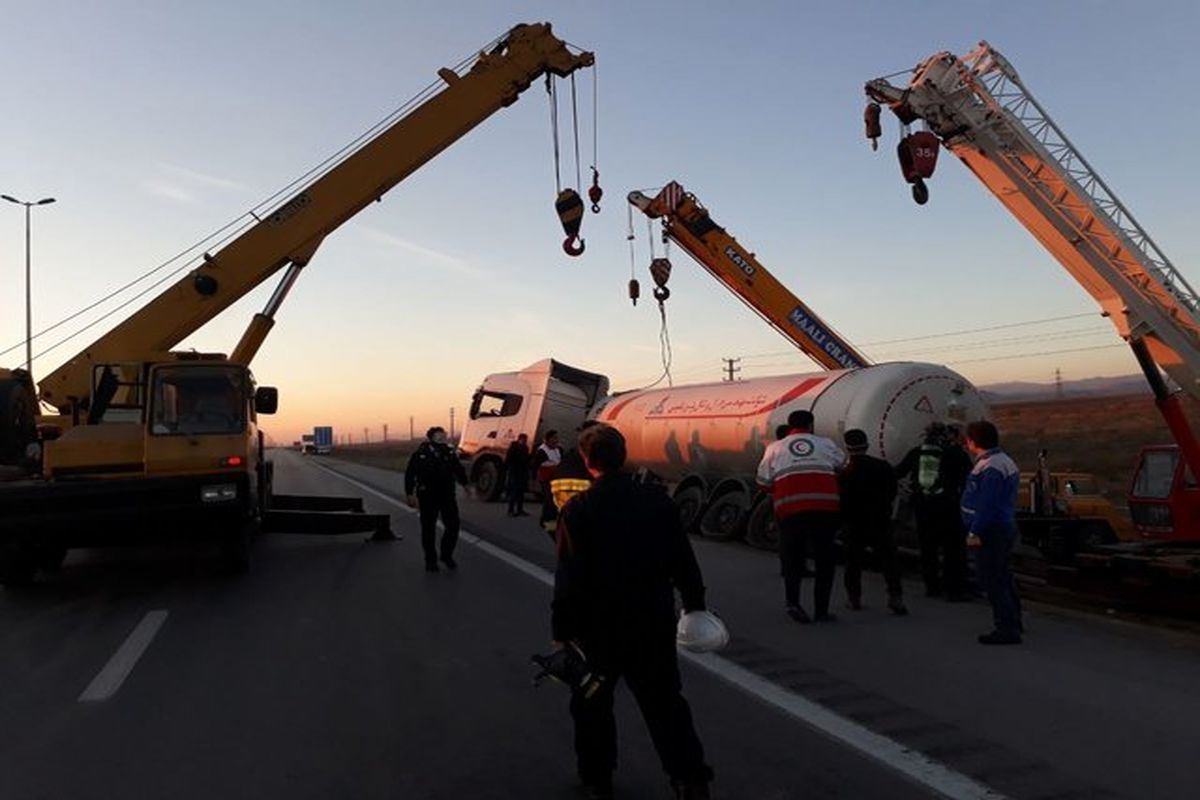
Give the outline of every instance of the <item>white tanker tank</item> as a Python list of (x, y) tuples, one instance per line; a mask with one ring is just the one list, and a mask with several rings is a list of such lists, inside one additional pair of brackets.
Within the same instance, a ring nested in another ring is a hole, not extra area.
[[(986, 404), (971, 382), (944, 366), (909, 362), (886, 363), (862, 368), (640, 390), (601, 396), (596, 390), (608, 384), (604, 377), (545, 360), (519, 372), (491, 375), (479, 389), (462, 444), (465, 456), (471, 458), (473, 476), (522, 431), (535, 443), (544, 430), (522, 420), (556, 419), (566, 439), (563, 446), (572, 446), (573, 430), (562, 422), (564, 409), (551, 409), (554, 384), (585, 379), (572, 406), (581, 423), (582, 413), (618, 428), (627, 440), (630, 467), (651, 471), (669, 484), (686, 523), (698, 523), (702, 532), (715, 538), (734, 538), (744, 531), (751, 544), (772, 545), (769, 504), (755, 505), (754, 476), (765, 447), (793, 410), (810, 410), (816, 418), (816, 433), (840, 442), (844, 431), (857, 428), (867, 432), (871, 454), (896, 464), (921, 438), (930, 422), (961, 424), (988, 416)], [(479, 414), (480, 398), (491, 398), (496, 407), (517, 409), (513, 415)], [(589, 393), (595, 398), (590, 404), (582, 401)]]

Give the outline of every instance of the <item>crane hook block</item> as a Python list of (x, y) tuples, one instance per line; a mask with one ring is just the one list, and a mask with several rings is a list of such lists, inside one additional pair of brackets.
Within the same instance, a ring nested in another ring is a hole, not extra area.
[(599, 184), (599, 174), (596, 168), (592, 166), (593, 178), (592, 184), (588, 191), (588, 196), (591, 203), (591, 209), (593, 213), (600, 213), (600, 201), (603, 195), (603, 190)]
[(873, 150), (877, 150), (878, 146), (878, 140), (882, 135), (882, 131), (880, 119), (881, 107), (878, 103), (870, 102), (866, 107), (864, 114), (865, 129), (866, 137), (871, 140), (871, 145)]
[(939, 143), (936, 135), (929, 131), (920, 131), (903, 137), (898, 147), (897, 152), (903, 176), (908, 183), (915, 184), (918, 180), (929, 179), (934, 174), (939, 148)]
[(640, 282), (635, 278), (631, 278), (628, 285), (628, 293), (633, 305), (636, 306), (640, 295)]
[(556, 199), (555, 207), (564, 231), (569, 238), (576, 238), (579, 233), (584, 211), (583, 201), (578, 193), (573, 189), (568, 188), (561, 191)]
[[(657, 287), (665, 289), (667, 283), (669, 278), (672, 266), (670, 262), (667, 258), (654, 258), (651, 263), (649, 268), (652, 276)], [(657, 298), (657, 289), (655, 295)]]
[(581, 255), (585, 250), (585, 241), (576, 235), (569, 235), (563, 242), (562, 246), (565, 253), (570, 256), (575, 257)]
[(660, 305), (664, 303), (670, 297), (670, 290), (665, 286), (658, 286), (653, 291), (653, 295)]

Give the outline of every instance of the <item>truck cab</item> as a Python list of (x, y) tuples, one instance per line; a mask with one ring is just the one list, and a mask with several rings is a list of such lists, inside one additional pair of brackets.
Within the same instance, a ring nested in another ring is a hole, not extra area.
[(574, 447), (576, 430), (608, 392), (609, 382), (605, 376), (568, 366), (552, 359), (544, 359), (521, 370), (488, 375), (473, 395), (469, 416), (461, 434), (460, 457), (469, 463), (467, 472), (479, 497), (487, 499), (497, 498), (503, 485), (504, 457), (510, 445), (523, 433), (535, 448), (550, 430), (559, 431), (562, 448)]
[(1181, 455), (1180, 449), (1173, 445), (1143, 447), (1129, 494), (1130, 512), (1137, 532), (1145, 539), (1170, 539), (1177, 542), (1181, 539), (1179, 531), (1200, 531), (1200, 487)]

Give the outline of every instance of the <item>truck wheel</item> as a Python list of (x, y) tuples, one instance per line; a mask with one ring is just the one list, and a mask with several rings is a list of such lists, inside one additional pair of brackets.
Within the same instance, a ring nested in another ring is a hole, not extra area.
[(36, 563), (38, 568), (45, 572), (57, 572), (61, 570), (68, 551), (66, 547), (54, 545), (48, 545), (37, 549), (35, 557)]
[(499, 499), (501, 489), (500, 466), (495, 460), (489, 458), (479, 463), (474, 470), (473, 480), (476, 496), (488, 503)]
[(685, 532), (691, 533), (695, 528), (700, 517), (703, 506), (704, 494), (699, 486), (687, 486), (676, 492), (673, 498), (679, 514), (680, 522)]
[(223, 553), (225, 562), (230, 572), (234, 574), (244, 574), (250, 571), (251, 563), (251, 548), (258, 529), (258, 520), (249, 520), (239, 524), (231, 531), (227, 533), (223, 546)]
[(743, 535), (750, 500), (744, 491), (730, 491), (721, 495), (711, 502), (701, 519), (699, 529), (703, 537), (719, 541), (727, 541), (739, 538)]
[(17, 542), (8, 542), (0, 545), (0, 584), (10, 589), (26, 588), (32, 584), (38, 567), (35, 552), (29, 547)]
[(747, 544), (758, 549), (770, 551), (777, 551), (779, 546), (779, 536), (777, 523), (773, 511), (773, 506), (769, 498), (764, 498), (757, 503), (752, 510), (747, 523), (746, 540)]

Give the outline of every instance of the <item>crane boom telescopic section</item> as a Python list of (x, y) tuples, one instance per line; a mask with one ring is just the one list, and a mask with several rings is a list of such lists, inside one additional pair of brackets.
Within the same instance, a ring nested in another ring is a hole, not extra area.
[(772, 275), (755, 257), (714, 221), (697, 199), (677, 182), (671, 181), (653, 198), (636, 191), (629, 193), (628, 201), (652, 219), (662, 219), (664, 234), (685, 250), (704, 268), (806, 355), (827, 370), (853, 369), (869, 365), (871, 361), (858, 351)]
[(1144, 351), (1191, 396), (1200, 400), (1200, 319), (1197, 294), (1034, 98), (1006, 59), (985, 41), (962, 58), (945, 51), (921, 61), (906, 86), (894, 86), (885, 79), (871, 80), (865, 87), (870, 100), (889, 106), (905, 125), (920, 119), (1050, 252), (1102, 308), (1123, 338)]
[(169, 350), (284, 267), (291, 268), (264, 313), (257, 316), (233, 354), (233, 362), (247, 363), (269, 331), (273, 315), (299, 269), (309, 261), (326, 236), (501, 108), (511, 105), (535, 80), (547, 73), (562, 77), (595, 63), (591, 52), (574, 53), (552, 33), (550, 24), (516, 25), (498, 44), (480, 55), (463, 75), (445, 68), (437, 73), (446, 86), (262, 216), (256, 216), (250, 227), (215, 253), (205, 254), (188, 274), (116, 327), (92, 343), (39, 383), (41, 399), (67, 413), (89, 403), (95, 366), (114, 363), (171, 361)]

